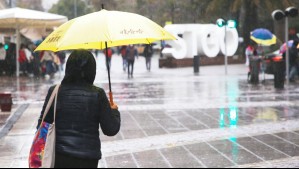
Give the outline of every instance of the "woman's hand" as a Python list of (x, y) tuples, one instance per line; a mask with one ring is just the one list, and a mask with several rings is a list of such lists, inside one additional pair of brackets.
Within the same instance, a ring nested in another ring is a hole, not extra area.
[(114, 103), (109, 105), (111, 106), (111, 110), (112, 109), (118, 110), (118, 106)]

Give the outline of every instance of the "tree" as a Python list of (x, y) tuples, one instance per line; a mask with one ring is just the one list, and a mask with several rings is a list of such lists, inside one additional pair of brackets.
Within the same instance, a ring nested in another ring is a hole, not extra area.
[(44, 9), (42, 5), (42, 0), (30, 0), (32, 1), (24, 0), (18, 0), (20, 1), (15, 1), (17, 7), (31, 9), (33, 10), (44, 11)]
[(92, 10), (85, 1), (81, 0), (60, 0), (57, 4), (53, 5), (53, 6), (49, 11), (49, 12), (58, 14), (62, 15), (67, 16), (69, 20), (89, 13), (93, 11)]
[[(110, 10), (116, 10), (118, 3), (114, 0), (91, 0), (90, 4), (91, 3), (92, 4), (95, 11), (100, 11), (102, 9), (102, 5), (104, 5), (104, 8)], [(123, 4), (123, 1), (122, 2)]]
[[(250, 42), (250, 32), (254, 29), (259, 27), (263, 27), (273, 31), (273, 21), (271, 17), (272, 10), (283, 8), (294, 5), (294, 3), (290, 0), (212, 0), (209, 4), (207, 10), (210, 13), (215, 12), (220, 14), (226, 18), (233, 19), (237, 19), (239, 24), (239, 30), (240, 34), (244, 39), (244, 43), (247, 44)], [(231, 12), (227, 15), (227, 10)]]

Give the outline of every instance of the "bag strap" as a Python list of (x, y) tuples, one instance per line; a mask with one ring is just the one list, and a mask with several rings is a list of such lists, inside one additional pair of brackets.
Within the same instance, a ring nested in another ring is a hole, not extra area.
[(58, 93), (60, 86), (60, 84), (58, 84), (54, 89), (49, 100), (46, 108), (42, 119), (41, 124), (45, 121), (44, 120), (50, 109), (54, 100), (55, 97), (54, 113), (54, 122), (52, 123), (55, 123), (56, 115), (56, 111), (57, 99)]

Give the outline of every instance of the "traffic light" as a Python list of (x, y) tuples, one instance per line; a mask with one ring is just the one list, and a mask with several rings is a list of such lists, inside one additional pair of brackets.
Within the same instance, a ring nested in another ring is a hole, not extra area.
[(9, 45), (7, 44), (5, 44), (4, 47), (5, 50), (8, 50), (9, 49)]
[(225, 20), (220, 18), (219, 20), (218, 18), (216, 22), (219, 27), (222, 27), (226, 25), (226, 21)]
[(228, 20), (227, 22), (227, 26), (230, 28), (236, 28), (237, 26), (237, 22), (234, 20)]
[(221, 18), (217, 20), (216, 23), (218, 26), (219, 27), (228, 26), (230, 28), (236, 28), (237, 26), (237, 22), (234, 20), (229, 20), (227, 21)]

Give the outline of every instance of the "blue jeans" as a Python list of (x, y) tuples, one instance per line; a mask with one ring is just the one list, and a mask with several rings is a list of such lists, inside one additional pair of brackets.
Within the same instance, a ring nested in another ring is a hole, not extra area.
[(53, 64), (55, 63), (52, 61), (46, 61), (46, 74), (50, 75), (54, 73), (55, 73), (55, 69)]
[(290, 69), (289, 79), (291, 80), (295, 80), (294, 79), (297, 74), (297, 66), (291, 66)]

